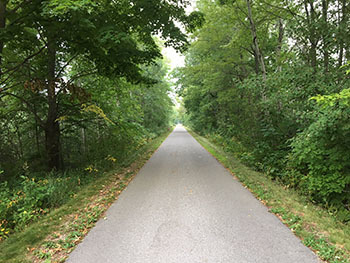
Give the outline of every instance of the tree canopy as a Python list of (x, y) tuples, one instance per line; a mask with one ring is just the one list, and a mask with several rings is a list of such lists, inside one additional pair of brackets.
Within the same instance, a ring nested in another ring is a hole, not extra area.
[[(174, 74), (178, 79), (178, 93), (182, 97), (187, 114), (184, 119), (193, 129), (218, 141), (248, 164), (291, 187), (299, 189), (313, 200), (326, 205), (336, 207), (341, 211), (349, 210), (350, 167), (349, 162), (350, 153), (349, 128), (349, 78), (346, 73), (350, 52), (349, 23), (349, 2), (341, 0), (321, 0), (317, 1), (251, 0), (219, 1), (199, 0), (197, 6), (206, 18), (203, 27), (193, 33), (191, 46), (186, 56), (186, 66), (177, 70)], [(340, 213), (345, 221), (350, 219), (349, 212)]]
[[(67, 118), (75, 120), (74, 125), (83, 126), (87, 124), (82, 122), (81, 105), (90, 105), (94, 101), (101, 104), (110, 99), (99, 96), (106, 87), (111, 90), (122, 90), (129, 86), (132, 91), (134, 86), (151, 86), (163, 80), (166, 74), (147, 74), (147, 67), (154, 67), (161, 59), (160, 48), (154, 36), (162, 37), (165, 46), (171, 46), (180, 51), (185, 49), (188, 44), (185, 33), (181, 31), (180, 26), (192, 30), (201, 20), (201, 15), (195, 12), (188, 15), (183, 11), (190, 1), (130, 1), (54, 0), (47, 1), (37, 0), (32, 1), (22, 0), (0, 0), (0, 100), (4, 122), (2, 131), (12, 133), (12, 126), (22, 127), (22, 121), (29, 125), (28, 129), (36, 132), (37, 151), (41, 153), (41, 145), (44, 144), (49, 169), (62, 169), (64, 165), (61, 140), (62, 134), (62, 126), (68, 126), (62, 122)], [(166, 89), (153, 89), (158, 94), (166, 94)], [(9, 145), (10, 141), (4, 135), (2, 145)], [(162, 124), (158, 123), (162, 127), (168, 118), (163, 115)], [(161, 99), (161, 112), (164, 105), (170, 105)], [(44, 142), (40, 141), (42, 131), (45, 138)], [(116, 125), (120, 124), (121, 120), (113, 120)], [(24, 152), (26, 147), (21, 146), (20, 152)], [(7, 117), (13, 113), (13, 120)], [(18, 132), (25, 133), (19, 128)], [(20, 147), (15, 143), (14, 148)], [(11, 153), (8, 158), (13, 158)], [(134, 99), (130, 94), (130, 100)]]

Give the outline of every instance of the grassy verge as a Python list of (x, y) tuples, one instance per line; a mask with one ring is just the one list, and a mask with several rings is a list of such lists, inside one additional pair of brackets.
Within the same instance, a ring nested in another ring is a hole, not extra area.
[(196, 140), (214, 156), (219, 161), (247, 188), (265, 205), (268, 207), (270, 212), (275, 214), (284, 224), (290, 228), (293, 233), (301, 239), (304, 244), (312, 249), (322, 260), (332, 263), (343, 263), (350, 262), (350, 226), (340, 222), (326, 210), (319, 207), (311, 203), (296, 191), (285, 187), (277, 182), (270, 179), (262, 174), (252, 170), (243, 165), (229, 153), (225, 152), (221, 147), (210, 142), (210, 139), (202, 137), (190, 130), (188, 130)]
[(52, 211), (27, 227), (22, 231), (14, 234), (4, 241), (0, 243), (0, 262), (7, 263), (44, 262), (64, 262), (69, 254), (101, 217), (104, 217), (104, 213), (113, 202), (114, 202), (143, 165), (152, 155), (170, 133), (170, 130), (141, 148), (128, 160), (129, 164), (126, 168), (119, 167), (112, 171), (103, 174), (95, 181), (87, 185), (73, 197), (70, 201), (59, 208)]

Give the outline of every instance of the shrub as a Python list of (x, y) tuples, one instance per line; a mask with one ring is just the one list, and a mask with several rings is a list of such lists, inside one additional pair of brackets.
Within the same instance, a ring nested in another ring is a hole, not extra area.
[(76, 171), (71, 171), (60, 175), (51, 173), (43, 177), (39, 175), (35, 176), (21, 176), (18, 184), (14, 187), (10, 187), (6, 181), (0, 184), (0, 239), (4, 238), (14, 231), (22, 228), (30, 222), (42, 215), (47, 213), (50, 208), (58, 207), (68, 201), (78, 189), (82, 185), (89, 183), (93, 178), (95, 176), (89, 173), (85, 174), (78, 170)]
[(288, 175), (290, 180), (303, 189), (305, 189), (315, 201), (337, 206), (341, 207), (344, 205), (349, 206), (350, 200), (350, 108), (346, 98), (337, 96), (346, 92), (341, 93), (329, 96), (318, 96), (314, 98), (318, 103), (318, 109), (313, 116), (313, 121), (310, 126), (294, 138), (291, 145), (293, 149), (290, 157), (289, 166), (292, 170)]

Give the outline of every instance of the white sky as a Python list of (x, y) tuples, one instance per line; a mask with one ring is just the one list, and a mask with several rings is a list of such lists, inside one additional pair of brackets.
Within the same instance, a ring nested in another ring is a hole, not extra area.
[[(172, 70), (177, 67), (181, 67), (185, 65), (185, 58), (180, 52), (176, 52), (174, 48), (170, 47), (166, 48), (165, 47), (162, 51), (163, 56), (167, 58), (170, 62), (170, 64), (171, 70)], [(190, 13), (195, 10), (196, 0), (190, 0), (191, 4), (191, 6), (188, 6), (186, 9), (186, 13)]]
[[(170, 47), (166, 47), (168, 48), (163, 48), (162, 53), (165, 58), (169, 61), (170, 65), (170, 73), (174, 68), (178, 67), (182, 67), (185, 66), (185, 56), (183, 56), (180, 52), (176, 52), (174, 48)], [(177, 100), (177, 96), (174, 90), (174, 88), (168, 95), (172, 100), (176, 107), (177, 109), (180, 105)], [(191, 13), (195, 8), (195, 6), (196, 0), (190, 0), (191, 2), (191, 6), (186, 7), (186, 13)]]
[(172, 70), (177, 67), (183, 67), (185, 64), (185, 57), (180, 53), (175, 51), (175, 49), (171, 47), (166, 47), (168, 48), (164, 48), (162, 51), (163, 56), (167, 58), (170, 62), (170, 64), (171, 70)]

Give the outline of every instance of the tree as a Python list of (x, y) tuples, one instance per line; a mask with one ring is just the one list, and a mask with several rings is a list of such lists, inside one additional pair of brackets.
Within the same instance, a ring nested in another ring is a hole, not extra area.
[(248, 18), (250, 23), (250, 27), (253, 40), (254, 49), (254, 53), (257, 58), (255, 59), (259, 62), (264, 80), (266, 80), (266, 71), (264, 59), (260, 49), (259, 44), (258, 37), (256, 32), (256, 28), (254, 20), (252, 13), (251, 3), (250, 0), (246, 0), (248, 12)]
[[(178, 22), (189, 28), (194, 26), (192, 21), (198, 22), (199, 14), (186, 15), (184, 9), (189, 1), (138, 1), (132, 2), (124, 0), (115, 2), (105, 1), (74, 1), (70, 0), (60, 1), (55, 0), (49, 1), (22, 1), (1, 1), (0, 11), (8, 15), (5, 20), (1, 17), (1, 21), (7, 21), (7, 25), (1, 24), (4, 28), (0, 37), (5, 41), (0, 43), (4, 48), (2, 52), (2, 62), (1, 97), (12, 96), (19, 99), (34, 116), (41, 128), (45, 131), (47, 156), (49, 169), (60, 169), (62, 165), (60, 149), (60, 102), (64, 93), (69, 96), (78, 97), (81, 104), (87, 97), (82, 88), (77, 85), (78, 78), (91, 74), (96, 74), (116, 78), (124, 77), (129, 81), (134, 83), (150, 81), (142, 75), (140, 65), (147, 65), (160, 56), (159, 48), (152, 38), (153, 34), (160, 34), (165, 40), (165, 45), (171, 45), (180, 50), (184, 49), (187, 43), (186, 36), (174, 22)], [(46, 99), (46, 110), (45, 117), (37, 115), (34, 109), (37, 101), (30, 101), (21, 89), (24, 83), (41, 97)], [(91, 66), (88, 71), (77, 72), (74, 76), (69, 75), (69, 68), (78, 57), (89, 61)]]
[[(201, 0), (197, 5), (206, 18), (204, 26), (193, 33), (193, 41), (186, 56), (186, 64), (184, 68), (177, 69), (175, 74), (178, 79), (178, 92), (183, 99), (189, 125), (196, 131), (214, 139), (246, 163), (274, 178), (278, 178), (289, 186), (299, 187), (313, 200), (324, 204), (331, 203), (343, 209), (349, 198), (347, 194), (349, 186), (348, 146), (347, 142), (349, 109), (343, 105), (339, 105), (342, 100), (348, 102), (349, 79), (343, 73), (343, 68), (339, 69), (348, 59), (350, 41), (346, 26), (349, 22), (347, 1), (323, 0), (312, 1), (308, 0), (292, 1), (268, 0), (223, 0), (217, 1)], [(319, 98), (334, 98), (330, 105), (323, 109), (309, 100), (314, 97)]]

